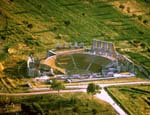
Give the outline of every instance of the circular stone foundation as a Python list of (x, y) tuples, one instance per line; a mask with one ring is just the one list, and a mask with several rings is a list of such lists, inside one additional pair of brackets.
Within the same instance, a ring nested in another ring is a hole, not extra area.
[(94, 55), (83, 53), (75, 53), (73, 54), (66, 54), (58, 55), (55, 62), (58, 67), (63, 68), (65, 69), (67, 74), (81, 74), (96, 73), (100, 73), (102, 69), (102, 67), (103, 67), (110, 63), (112, 61), (104, 57), (100, 56)]

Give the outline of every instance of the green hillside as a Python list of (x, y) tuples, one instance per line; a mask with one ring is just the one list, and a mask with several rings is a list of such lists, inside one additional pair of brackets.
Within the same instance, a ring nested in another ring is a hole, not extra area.
[(93, 38), (104, 40), (113, 41), (115, 44), (118, 51), (126, 55), (138, 64), (145, 68), (148, 72), (150, 69), (150, 15), (149, 0), (0, 0), (0, 58), (1, 62), (5, 68), (4, 73), (11, 76), (13, 75), (18, 76), (18, 68), (21, 68), (20, 65), (24, 65), (25, 61), (30, 53), (32, 53), (39, 58), (43, 57), (45, 52), (49, 49), (54, 48), (57, 42), (72, 42), (76, 41), (81, 42), (85, 42), (86, 45), (90, 45)]

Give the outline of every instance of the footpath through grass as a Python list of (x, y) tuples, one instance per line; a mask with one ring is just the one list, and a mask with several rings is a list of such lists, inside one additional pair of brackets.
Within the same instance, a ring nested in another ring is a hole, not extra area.
[(131, 115), (150, 115), (150, 85), (130, 85), (128, 86), (115, 86), (107, 88), (107, 90), (112, 97)]

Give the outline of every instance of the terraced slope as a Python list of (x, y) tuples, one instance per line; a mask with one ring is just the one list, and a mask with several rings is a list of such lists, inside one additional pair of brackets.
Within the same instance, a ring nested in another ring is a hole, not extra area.
[[(76, 41), (81, 42), (85, 42), (86, 45), (90, 45), (93, 38), (104, 40), (112, 41), (115, 43), (116, 47), (119, 52), (123, 53), (133, 59), (136, 63), (149, 71), (150, 69), (150, 17), (149, 0), (43, 0), (45, 1), (37, 0), (0, 0), (0, 59), (3, 63), (6, 70), (9, 68), (14, 68), (20, 62), (27, 59), (27, 54), (34, 53), (38, 58), (43, 57), (41, 54), (47, 50), (55, 47), (55, 43), (60, 42), (72, 42)], [(11, 71), (5, 71), (4, 73), (11, 76), (18, 71), (14, 69)], [(11, 65), (11, 62), (16, 63)]]

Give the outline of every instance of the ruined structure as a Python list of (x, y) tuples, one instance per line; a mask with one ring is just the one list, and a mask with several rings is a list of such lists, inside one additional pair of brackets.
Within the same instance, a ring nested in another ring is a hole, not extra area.
[(117, 55), (115, 49), (115, 48), (112, 42), (110, 42), (99, 40), (93, 39), (95, 40), (93, 40), (92, 51), (94, 54), (98, 54), (108, 56), (111, 58), (112, 58), (116, 59)]
[(84, 48), (85, 46), (84, 47), (84, 42), (77, 43), (79, 42), (75, 41), (73, 44), (72, 42), (66, 43), (57, 43), (56, 45), (56, 49), (73, 49)]
[(32, 55), (31, 54), (28, 58), (27, 63), (27, 70), (28, 76), (34, 77), (35, 67), (35, 61)]
[(28, 57), (27, 64), (27, 75), (31, 77), (33, 77), (40, 76), (39, 63), (40, 62), (31, 55)]
[(120, 54), (116, 51), (114, 46), (112, 42), (110, 42), (99, 40), (94, 39), (93, 42), (93, 44), (91, 50), (93, 54), (97, 54), (98, 55), (103, 56), (112, 60), (112, 63), (107, 65), (104, 67), (103, 67), (102, 71), (102, 75), (108, 77), (113, 77), (115, 73), (124, 73), (122, 72), (134, 73), (134, 63), (129, 59), (125, 56)]

